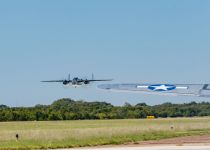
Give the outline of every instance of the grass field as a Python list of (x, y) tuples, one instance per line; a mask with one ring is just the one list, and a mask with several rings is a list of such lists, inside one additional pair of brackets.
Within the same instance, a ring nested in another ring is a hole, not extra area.
[[(74, 147), (89, 146), (111, 144), (119, 144), (127, 142), (131, 142), (147, 140), (151, 140), (182, 136), (191, 135), (207, 134), (210, 133), (210, 117), (205, 117), (203, 118), (187, 118), (165, 119), (159, 119), (149, 120), (145, 119), (113, 120), (98, 120), (70, 121), (50, 121), (36, 122), (38, 121), (30, 122), (0, 122), (0, 149), (20, 149), (51, 148), (61, 148)], [(16, 133), (18, 133), (20, 137), (18, 141), (16, 141), (15, 136)]]

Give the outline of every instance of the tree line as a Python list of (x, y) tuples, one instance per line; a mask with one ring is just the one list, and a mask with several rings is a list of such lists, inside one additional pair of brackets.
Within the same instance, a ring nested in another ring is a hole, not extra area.
[(210, 102), (202, 102), (198, 103), (194, 102), (179, 104), (166, 103), (159, 105), (150, 106), (145, 103), (140, 103), (133, 105), (126, 103), (122, 106), (113, 106), (112, 104), (104, 102), (95, 102), (75, 101), (69, 98), (65, 98), (56, 101), (49, 105), (37, 105), (33, 107), (9, 107), (5, 105), (0, 105), (0, 121), (32, 121), (36, 120), (36, 121), (59, 120), (73, 120), (96, 119), (124, 119), (145, 118), (148, 116), (152, 116), (164, 118), (169, 117), (184, 117), (205, 116), (210, 116)]

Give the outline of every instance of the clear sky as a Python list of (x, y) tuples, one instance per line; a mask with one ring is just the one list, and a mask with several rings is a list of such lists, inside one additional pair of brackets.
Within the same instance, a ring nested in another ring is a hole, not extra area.
[(210, 0), (204, 0), (105, 0), (46, 0), (22, 1), (8, 0), (0, 2), (0, 104), (5, 104), (11, 106), (32, 106), (36, 104), (49, 104), (57, 99), (67, 97), (77, 100), (82, 99), (90, 101), (96, 100), (109, 102), (115, 105), (121, 105), (127, 102), (134, 104), (141, 102), (145, 102), (149, 104), (157, 104), (165, 102), (181, 103), (192, 101), (210, 101), (210, 99), (193, 97), (180, 97), (137, 94), (131, 93), (112, 93), (99, 90), (96, 87), (98, 83), (95, 83), (87, 88), (67, 89), (60, 84), (52, 83), (40, 83), (41, 80), (62, 79), (66, 77), (69, 72), (71, 76), (90, 77), (93, 71), (96, 78), (113, 78), (113, 83), (128, 83), (132, 82), (145, 83), (210, 83)]

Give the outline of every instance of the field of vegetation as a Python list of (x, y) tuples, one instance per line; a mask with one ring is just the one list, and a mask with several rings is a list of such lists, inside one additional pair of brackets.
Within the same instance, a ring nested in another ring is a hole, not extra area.
[[(191, 135), (201, 135), (210, 133), (210, 117), (198, 117), (196, 118), (176, 118), (154, 119), (131, 119), (109, 120), (99, 120), (57, 121), (37, 121), (15, 122), (0, 122), (0, 149), (18, 149), (59, 148), (75, 147), (88, 146), (102, 145), (111, 144), (120, 144), (128, 142), (132, 142), (134, 143), (138, 141), (152, 140)], [(19, 140), (16, 140), (16, 134), (19, 134)]]
[(38, 105), (31, 107), (11, 107), (4, 105), (0, 105), (0, 121), (36, 121), (44, 121), (67, 120), (89, 120), (102, 119), (100, 120), (109, 119), (132, 119), (147, 118), (147, 116), (154, 116), (157, 118), (177, 117), (181, 117), (210, 116), (210, 102), (202, 102), (198, 103), (194, 102), (179, 104), (166, 103), (158, 105), (151, 106), (144, 103), (140, 103), (133, 105), (126, 103), (122, 106), (113, 106), (112, 104), (105, 102), (100, 102), (94, 101), (96, 102), (75, 101), (69, 98), (65, 98), (53, 102), (51, 105)]

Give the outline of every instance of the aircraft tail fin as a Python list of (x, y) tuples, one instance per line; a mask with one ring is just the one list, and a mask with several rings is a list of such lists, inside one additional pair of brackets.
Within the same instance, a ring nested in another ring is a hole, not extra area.
[(94, 74), (92, 72), (92, 80), (94, 80)]

